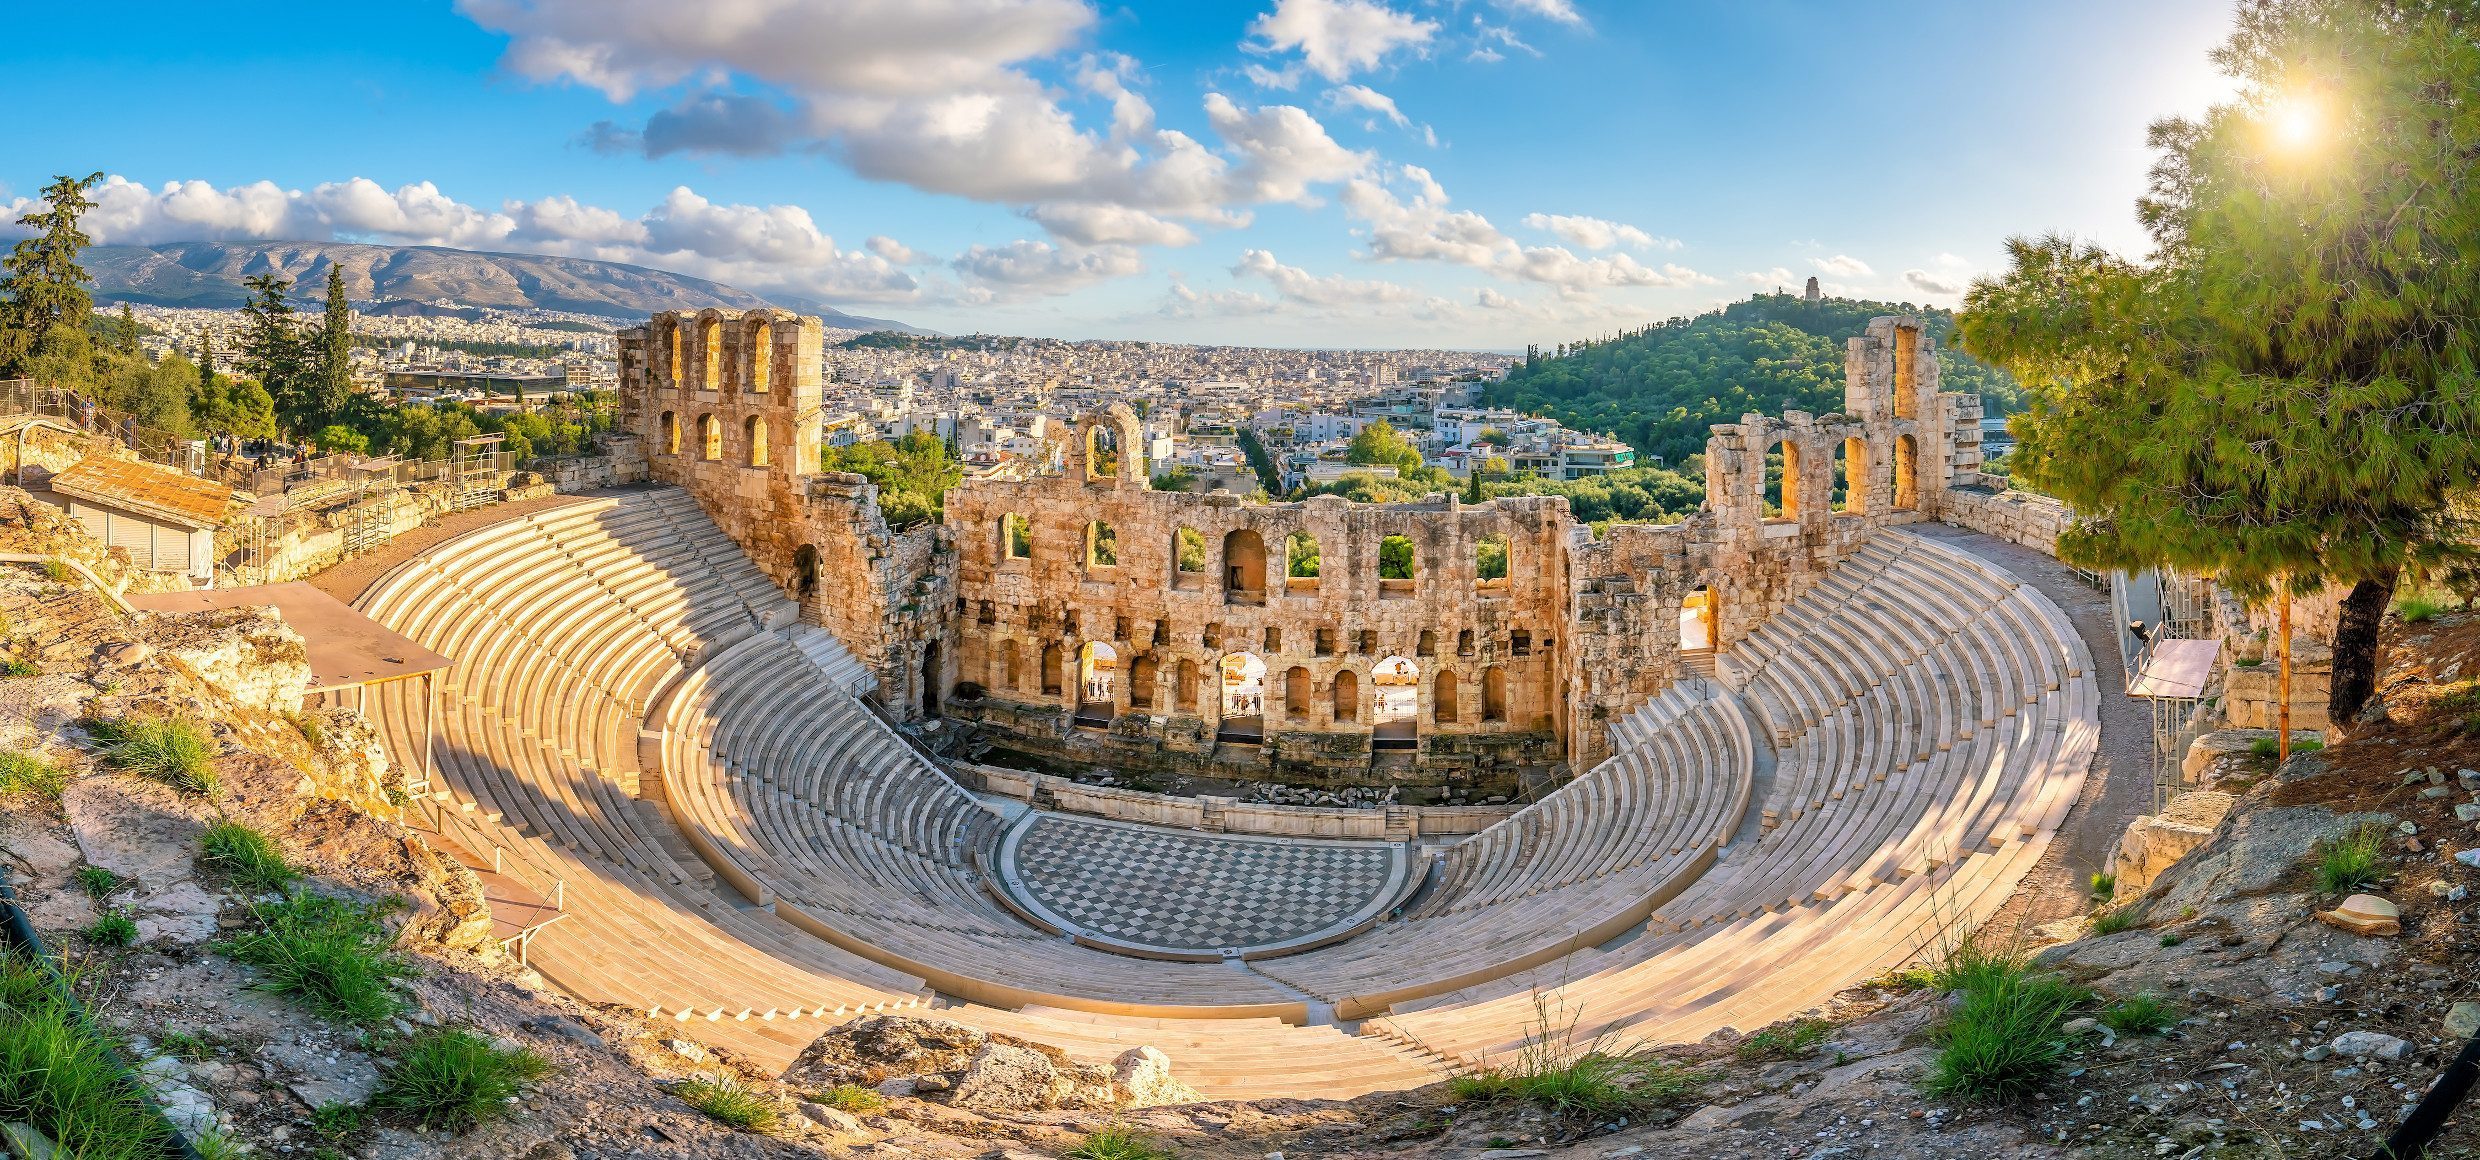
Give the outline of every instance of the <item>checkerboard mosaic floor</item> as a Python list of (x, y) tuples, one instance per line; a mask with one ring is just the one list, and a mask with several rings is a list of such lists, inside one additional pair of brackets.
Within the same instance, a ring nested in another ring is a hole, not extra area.
[(1035, 900), (1061, 918), (1115, 939), (1173, 949), (1203, 951), (1264, 946), (1315, 933), (1340, 923), (1374, 901), (1387, 887), (1402, 852), (1389, 846), (1260, 841), (1102, 824), (1048, 815), (1033, 823), (1015, 846), (1012, 873)]

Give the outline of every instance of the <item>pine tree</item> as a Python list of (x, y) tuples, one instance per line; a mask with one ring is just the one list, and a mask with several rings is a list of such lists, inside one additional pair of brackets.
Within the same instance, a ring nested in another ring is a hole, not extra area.
[[(2468, 559), (2470, 537), (2456, 527), (2446, 499), (2480, 478), (2480, 396), (2468, 387), (2480, 350), (2480, 197), (2469, 178), (2468, 142), (2480, 139), (2480, 46), (2447, 15), (2408, 6), (2382, 13), (2360, 0), (2266, 0), (2241, 7), (2237, 30), (2215, 59), (2246, 84), (2240, 100), (2154, 126), (2153, 193), (2138, 204), (2157, 251), (2140, 263), (2061, 237), (2010, 241), (2011, 270), (1972, 287), (1960, 331), (1965, 347), (2014, 371), (2035, 389), (2032, 409), (2015, 420), (2014, 475), (2072, 505), (2079, 519), (2058, 543), (2061, 557), (2086, 566), (2204, 571), (2248, 599), (2348, 585), (2335, 638), (2329, 717), (2347, 728), (2373, 692), (2378, 624), (2403, 569), (2425, 570)], [(2277, 125), (2310, 123), (2313, 138), (2286, 137)]]
[(297, 432), (317, 430), (323, 413), (309, 367), (303, 337), (298, 331), (286, 295), (292, 284), (289, 280), (271, 273), (252, 276), (244, 282), (253, 295), (243, 308), (245, 325), (239, 367), (262, 385), (285, 429)]
[(41, 191), (41, 209), (21, 216), (16, 223), (33, 234), (17, 243), (6, 258), (0, 258), (0, 378), (23, 375), (26, 362), (65, 326), (81, 335), (94, 307), (79, 254), (92, 240), (79, 227), (80, 216), (95, 205), (85, 194), (104, 177), (99, 171), (80, 179), (60, 174)]
[(352, 342), (350, 310), (339, 264), (331, 262), (328, 274), (323, 324), (321, 333), (322, 355), (319, 366), (318, 421), (322, 427), (342, 414), (351, 396), (350, 355)]

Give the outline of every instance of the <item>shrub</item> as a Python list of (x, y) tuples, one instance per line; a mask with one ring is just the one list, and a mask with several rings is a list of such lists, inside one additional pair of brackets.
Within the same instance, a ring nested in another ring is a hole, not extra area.
[(197, 1034), (180, 1031), (166, 1031), (158, 1038), (157, 1045), (164, 1053), (189, 1062), (201, 1062), (212, 1054), (213, 1049), (208, 1040)]
[(1458, 1099), (1481, 1102), (1527, 1102), (1547, 1112), (1603, 1122), (1683, 1094), (1703, 1079), (1700, 1074), (1662, 1060), (1591, 1051), (1552, 1063), (1526, 1063), (1459, 1076), (1450, 1081), (1450, 1093)]
[(46, 578), (56, 583), (69, 583), (75, 577), (75, 573), (64, 560), (56, 558), (47, 558), (41, 563), (41, 568)]
[(2096, 935), (2111, 935), (2141, 926), (2134, 906), (2105, 906), (2093, 912), (2090, 919), (2092, 932)]
[(1946, 975), (1963, 993), (1963, 1002), (1935, 1032), (1939, 1050), (1924, 1087), (1934, 1096), (1995, 1103), (2024, 1097), (2058, 1070), (2067, 1048), (2059, 1032), (2069, 1013), (2090, 996), (2053, 975), (2035, 974), (2022, 954), (1978, 948), (1968, 942), (1950, 957)]
[(1114, 1123), (1107, 1124), (1090, 1134), (1075, 1148), (1063, 1154), (1070, 1160), (1169, 1160), (1171, 1152), (1158, 1144), (1149, 1134), (1128, 1125)]
[(2418, 623), (2430, 621), (2444, 611), (2444, 604), (2440, 601), (2418, 593), (2401, 597), (2395, 604), (2396, 611), (2404, 623)]
[(113, 1059), (111, 1046), (70, 1009), (55, 977), (40, 963), (0, 950), (0, 1118), (27, 1123), (56, 1141), (63, 1155), (86, 1160), (157, 1160), (165, 1154), (171, 1131)]
[(852, 1114), (865, 1114), (883, 1109), (887, 1102), (884, 1096), (873, 1088), (848, 1083), (837, 1085), (822, 1092), (812, 1093), (812, 1098), (822, 1105)]
[(2095, 872), (2089, 879), (2089, 896), (2097, 902), (2106, 903), (2115, 897), (2116, 874), (2105, 872)]
[(1746, 1038), (1735, 1047), (1735, 1053), (1739, 1059), (1746, 1061), (1796, 1058), (1807, 1054), (1831, 1033), (1833, 1026), (1828, 1020), (1817, 1018), (1802, 1018), (1768, 1027)]
[(2096, 1016), (2099, 1022), (2117, 1032), (2126, 1035), (2159, 1033), (2177, 1024), (2177, 1015), (2167, 1002), (2158, 995), (2147, 992), (2124, 998), (2110, 1004)]
[(104, 867), (89, 865), (79, 867), (73, 875), (83, 891), (96, 900), (104, 899), (119, 889), (124, 881), (118, 874)]
[(429, 1129), (462, 1130), (505, 1113), (508, 1099), (518, 1093), (524, 1084), (550, 1074), (550, 1064), (529, 1050), (503, 1051), (471, 1032), (460, 1030), (426, 1030), (410, 1041), (399, 1055), (368, 1107), (401, 1123)]
[(138, 931), (134, 921), (118, 911), (104, 914), (82, 932), (87, 941), (97, 946), (115, 948), (128, 947), (137, 941)]
[(332, 1102), (324, 1104), (313, 1110), (311, 1118), (312, 1131), (323, 1141), (338, 1142), (348, 1138), (363, 1127), (364, 1110), (356, 1105)]
[(32, 794), (55, 799), (64, 791), (70, 779), (69, 770), (31, 753), (15, 751), (0, 751), (0, 799), (22, 794)]
[(2166, 948), (2176, 947), (2185, 941), (2183, 936), (2173, 932), (2174, 933), (2165, 933), (2160, 937), (2159, 946)]
[(282, 891), (300, 876), (285, 860), (275, 842), (265, 834), (240, 823), (226, 820), (214, 823), (203, 833), (198, 864), (237, 886), (260, 892)]
[(684, 1080), (673, 1088), (673, 1092), (692, 1107), (711, 1118), (739, 1130), (766, 1133), (774, 1131), (781, 1120), (774, 1103), (763, 1094), (729, 1077), (701, 1077)]
[(264, 989), (295, 998), (325, 1017), (366, 1026), (378, 1024), (399, 1012), (400, 1003), (389, 987), (391, 980), (413, 974), (412, 968), (389, 950), (389, 935), (380, 920), (383, 908), (300, 892), (278, 902), (250, 906), (252, 927), (223, 944), (228, 956), (261, 969)]
[(2381, 850), (2384, 828), (2370, 822), (2360, 826), (2345, 837), (2319, 842), (2315, 880), (2318, 891), (2331, 894), (2345, 893), (2374, 884), (2386, 875)]
[[(2250, 754), (2255, 757), (2270, 760), (2280, 757), (2280, 743), (2278, 737), (2261, 737), (2250, 742)], [(2318, 751), (2323, 748), (2323, 742), (2313, 739), (2295, 739), (2290, 748), (2293, 755)]]
[(183, 719), (166, 717), (133, 717), (106, 724), (101, 729), (105, 758), (110, 764), (191, 793), (212, 796), (218, 788), (212, 765), (213, 747), (205, 732), (196, 724)]
[(201, 1160), (245, 1160), (252, 1155), (246, 1145), (236, 1142), (219, 1131), (210, 1129), (194, 1140), (194, 1146)]
[(42, 675), (39, 666), (32, 662), (21, 658), (9, 657), (0, 660), (0, 678), (30, 678)]

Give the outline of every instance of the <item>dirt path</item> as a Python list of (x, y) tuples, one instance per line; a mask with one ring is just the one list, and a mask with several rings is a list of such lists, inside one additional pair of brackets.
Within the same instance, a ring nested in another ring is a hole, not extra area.
[(1991, 920), (1990, 928), (2001, 931), (2086, 913), (2090, 877), (2106, 863), (2128, 823), (2153, 806), (2149, 772), (2151, 723), (2145, 704), (2126, 695), (2115, 616), (2108, 593), (2088, 587), (2055, 559), (2029, 548), (1942, 524), (1921, 523), (1905, 529), (1995, 563), (2045, 595), (2065, 612), (2092, 655), (2101, 708), (2100, 743), (2081, 794), (2046, 853), (2007, 906)]
[(306, 578), (314, 587), (350, 605), (373, 583), (402, 562), (449, 539), (475, 529), (531, 513), (583, 502), (600, 493), (586, 493), (577, 495), (554, 495), (539, 499), (490, 505), (447, 515), (397, 537), (375, 551), (356, 557)]

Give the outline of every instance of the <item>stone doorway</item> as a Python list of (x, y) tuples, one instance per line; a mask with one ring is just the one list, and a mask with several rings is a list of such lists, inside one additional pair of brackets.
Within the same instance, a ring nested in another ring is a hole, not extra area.
[(1417, 663), (1407, 657), (1391, 656), (1379, 662), (1372, 672), (1373, 701), (1373, 746), (1379, 749), (1416, 749), (1418, 744), (1419, 688), (1421, 674)]
[(1088, 642), (1080, 651), (1078, 662), (1078, 702), (1075, 715), (1077, 725), (1098, 728), (1107, 727), (1115, 716), (1116, 689), (1119, 673), (1119, 660), (1115, 649), (1108, 642)]
[(1217, 741), (1230, 743), (1262, 744), (1264, 731), (1263, 722), (1266, 667), (1261, 659), (1250, 653), (1236, 653), (1224, 656), (1219, 665), (1222, 705)]

